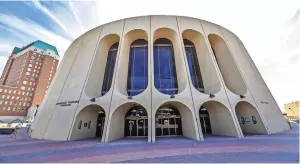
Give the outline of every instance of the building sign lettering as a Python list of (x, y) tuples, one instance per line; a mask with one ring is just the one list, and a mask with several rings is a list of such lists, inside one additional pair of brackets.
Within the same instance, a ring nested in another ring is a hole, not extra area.
[(56, 105), (60, 105), (62, 107), (67, 106), (71, 106), (71, 104), (78, 103), (79, 103), (79, 100), (75, 101), (70, 101), (60, 102), (56, 103)]

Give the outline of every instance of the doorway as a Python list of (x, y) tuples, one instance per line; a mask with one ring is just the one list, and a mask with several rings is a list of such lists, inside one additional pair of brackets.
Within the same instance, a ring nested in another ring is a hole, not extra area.
[(182, 128), (181, 117), (179, 111), (175, 108), (171, 106), (166, 106), (159, 108), (156, 114), (156, 136), (182, 136)]
[(148, 135), (148, 120), (147, 111), (141, 106), (135, 106), (131, 108), (130, 108), (126, 114), (125, 117), (125, 123), (124, 136), (129, 137), (147, 137)]
[(104, 111), (100, 111), (98, 115), (97, 122), (96, 133), (96, 137), (102, 138), (104, 129), (105, 119), (105, 115)]
[(205, 108), (201, 107), (199, 112), (201, 127), (203, 135), (210, 135), (212, 134), (210, 120), (209, 114), (207, 110)]

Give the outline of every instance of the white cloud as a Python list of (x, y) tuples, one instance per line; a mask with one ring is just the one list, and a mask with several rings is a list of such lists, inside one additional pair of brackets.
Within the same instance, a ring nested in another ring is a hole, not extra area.
[(65, 51), (68, 46), (70, 45), (71, 41), (71, 40), (66, 39), (66, 38), (54, 33), (35, 23), (29, 20), (20, 19), (20, 18), (11, 15), (1, 14), (0, 15), (0, 23), (2, 23), (10, 28), (12, 28), (27, 35), (37, 39), (42, 40), (51, 44), (52, 44), (57, 47), (59, 51)]
[(8, 59), (8, 57), (0, 56), (0, 77), (2, 74), (2, 72)]
[(42, 5), (41, 4), (38, 0), (33, 0), (33, 2), (37, 8), (38, 8), (46, 14), (53, 20), (66, 32), (67, 30), (66, 28), (56, 16), (50, 12), (47, 8)]
[[(0, 44), (0, 52), (4, 52), (9, 53), (13, 50), (14, 46), (4, 44)], [(0, 70), (1, 70), (1, 69), (0, 68)]]
[(70, 11), (71, 9), (67, 2), (62, 2), (54, 6), (53, 8), (49, 9), (41, 5), (41, 4), (37, 2), (35, 3), (37, 8), (38, 9), (45, 13), (61, 27), (64, 31), (66, 36), (67, 36), (72, 39), (74, 39), (76, 38), (84, 32), (80, 27), (80, 26), (76, 20), (76, 17)]
[(74, 1), (70, 0), (68, 4), (69, 4), (71, 11), (71, 12), (74, 16), (76, 18), (76, 22), (78, 23), (80, 28), (85, 32), (91, 29), (100, 25), (102, 21), (101, 21), (100, 17), (102, 13), (103, 8), (107, 8), (105, 6), (101, 6), (99, 5), (103, 2), (97, 1)]
[[(291, 19), (295, 22), (291, 23), (290, 21), (286, 26), (284, 30), (282, 31), (280, 52), (279, 52), (271, 64), (269, 63), (265, 67), (261, 67), (261, 71), (264, 78), (274, 96), (274, 97), (280, 106), (283, 111), (283, 104), (293, 101), (300, 101), (300, 95), (298, 91), (300, 90), (300, 77), (298, 76), (300, 71), (300, 25), (299, 27), (300, 21), (299, 17), (295, 16)], [(299, 9), (297, 13), (299, 15)]]

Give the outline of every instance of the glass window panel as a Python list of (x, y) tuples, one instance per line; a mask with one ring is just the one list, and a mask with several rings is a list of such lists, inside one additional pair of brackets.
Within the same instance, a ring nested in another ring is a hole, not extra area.
[(138, 39), (131, 44), (129, 62), (129, 66), (127, 84), (127, 92), (129, 96), (134, 96), (139, 94), (144, 91), (147, 87), (148, 83), (148, 43), (147, 41), (142, 39)]
[(154, 42), (154, 71), (155, 75), (154, 76), (155, 87), (162, 93), (172, 95), (177, 94), (178, 90), (177, 84), (176, 69), (174, 57), (173, 47), (172, 42), (165, 38), (160, 38)]
[(195, 88), (201, 92), (204, 92), (204, 87), (199, 64), (195, 47), (193, 43), (191, 41), (184, 39), (184, 43), (185, 47), (186, 55), (188, 63), (189, 70), (192, 82)]
[(108, 53), (106, 65), (105, 72), (103, 80), (103, 82), (101, 94), (102, 95), (106, 94), (109, 90), (111, 86), (112, 82), (112, 80), (114, 72), (115, 63), (117, 55), (118, 49), (118, 44), (120, 43), (114, 43), (110, 48)]

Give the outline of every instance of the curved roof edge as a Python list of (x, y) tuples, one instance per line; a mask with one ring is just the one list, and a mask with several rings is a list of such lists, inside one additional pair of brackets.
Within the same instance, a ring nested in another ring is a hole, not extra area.
[(208, 22), (209, 23), (214, 24), (223, 28), (227, 30), (239, 38), (236, 34), (227, 28), (216, 23), (212, 22), (202, 19), (194, 17), (181, 15), (169, 15), (165, 14), (167, 15), (142, 15), (129, 17), (111, 21), (103, 24), (101, 24), (85, 32), (81, 35), (79, 36), (75, 39), (74, 40), (78, 39), (79, 38), (85, 34), (99, 27), (115, 22), (124, 20), (129, 19), (143, 17), (159, 16), (163, 16), (178, 17), (182, 17), (196, 19), (202, 21)]

